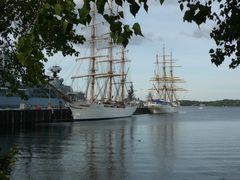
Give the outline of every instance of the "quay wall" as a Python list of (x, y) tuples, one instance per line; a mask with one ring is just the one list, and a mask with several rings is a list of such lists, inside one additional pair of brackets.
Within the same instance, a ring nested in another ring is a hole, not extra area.
[[(73, 121), (71, 110), (68, 108), (64, 108), (60, 109), (4, 109), (0, 110), (0, 125), (5, 124), (5, 125), (16, 124), (27, 124), (44, 123), (63, 122), (69, 122)], [(134, 113), (135, 115), (142, 114), (146, 114), (150, 113), (148, 109), (146, 108), (137, 108), (136, 112)]]
[(67, 121), (71, 121), (73, 120), (71, 112), (69, 109), (43, 109), (39, 110), (31, 109), (23, 109), (25, 110), (17, 109), (8, 109), (6, 110), (0, 110), (0, 124), (25, 124), (44, 123), (58, 122)]
[(134, 115), (145, 114), (150, 114), (151, 113), (149, 109), (146, 107), (140, 107), (138, 108), (137, 108), (134, 114)]

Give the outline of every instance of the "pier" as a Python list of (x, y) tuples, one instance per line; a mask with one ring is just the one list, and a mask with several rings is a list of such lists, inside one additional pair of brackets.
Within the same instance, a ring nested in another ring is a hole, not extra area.
[[(1, 109), (0, 112), (0, 125), (6, 125), (17, 124), (15, 125), (22, 124), (27, 124), (44, 123), (65, 122), (72, 122), (73, 120), (71, 110), (68, 108), (63, 108), (61, 109)], [(141, 107), (143, 108), (137, 108), (136, 113), (135, 111), (134, 115), (144, 114), (148, 114), (150, 113), (148, 109), (149, 108), (145, 108)]]
[(47, 123), (58, 122), (69, 121), (69, 122), (73, 120), (72, 117), (71, 112), (69, 109), (65, 108), (63, 109), (43, 109), (39, 110), (33, 109), (23, 109), (25, 110), (17, 109), (8, 109), (0, 110), (0, 124), (6, 124), (4, 125), (11, 124), (26, 124), (43, 123)]
[(140, 107), (138, 108), (137, 108), (134, 114), (135, 115), (146, 114), (150, 114), (151, 113), (149, 109), (146, 107)]

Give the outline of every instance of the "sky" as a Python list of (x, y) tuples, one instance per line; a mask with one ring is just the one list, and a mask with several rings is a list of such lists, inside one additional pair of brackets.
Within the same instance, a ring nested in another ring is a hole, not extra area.
[[(162, 49), (164, 44), (167, 54), (172, 50), (173, 58), (177, 60), (177, 63), (180, 67), (174, 69), (174, 75), (185, 80), (185, 82), (178, 85), (180, 87), (187, 89), (187, 91), (178, 93), (179, 99), (186, 100), (193, 100), (208, 101), (226, 99), (240, 99), (240, 95), (239, 91), (240, 87), (240, 82), (238, 78), (240, 74), (239, 68), (233, 69), (229, 69), (228, 64), (229, 66), (230, 61), (226, 59), (224, 63), (218, 67), (211, 63), (210, 57), (208, 53), (210, 48), (215, 48), (215, 44), (209, 35), (212, 25), (209, 23), (202, 25), (199, 28), (196, 24), (183, 22), (183, 15), (178, 6), (177, 1), (171, 0), (166, 0), (165, 4), (161, 6), (158, 1), (151, 1), (148, 13), (142, 10), (137, 15), (135, 18), (130, 15), (126, 9), (125, 13), (126, 23), (132, 24), (139, 21), (144, 37), (133, 37), (128, 46), (128, 57), (131, 61), (130, 70), (130, 77), (133, 82), (136, 97), (145, 100), (148, 94), (148, 90), (152, 85), (150, 79), (154, 73), (154, 65), (156, 54), (162, 54)], [(53, 57), (51, 57), (46, 65), (46, 71), (53, 65), (59, 65), (63, 69), (60, 75), (64, 80), (65, 84), (70, 85), (71, 83), (70, 77), (74, 67), (76, 57), (63, 57), (58, 54)]]

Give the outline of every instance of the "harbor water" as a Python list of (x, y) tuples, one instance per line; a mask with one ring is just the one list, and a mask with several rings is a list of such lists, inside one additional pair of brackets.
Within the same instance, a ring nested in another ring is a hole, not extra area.
[(152, 115), (148, 114), (142, 115), (136, 115), (131, 118), (109, 120), (93, 121), (64, 122), (58, 123), (37, 124), (32, 127), (18, 127), (0, 130), (0, 146), (3, 152), (13, 145), (17, 145), (21, 152), (17, 156), (18, 160), (14, 166), (11, 175), (11, 179), (21, 180), (30, 179), (38, 180), (49, 179), (68, 179), (72, 180), (79, 179), (101, 179), (158, 180), (240, 180), (240, 108), (220, 107), (205, 107), (201, 110), (196, 107), (182, 107), (179, 112), (174, 114)]

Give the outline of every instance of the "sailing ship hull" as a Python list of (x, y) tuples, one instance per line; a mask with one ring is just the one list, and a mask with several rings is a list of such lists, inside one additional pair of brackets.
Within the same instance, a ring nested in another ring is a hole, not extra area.
[(167, 113), (174, 113), (178, 112), (178, 107), (167, 104), (168, 105), (158, 104), (150, 104), (149, 103), (148, 108), (152, 114), (156, 114)]
[(126, 106), (125, 108), (119, 107), (105, 107), (104, 105), (100, 104), (82, 105), (78, 105), (70, 104), (69, 106), (72, 112), (73, 119), (76, 120), (91, 120), (110, 119), (118, 118), (129, 117), (133, 115), (133, 114), (136, 110), (136, 106)]

